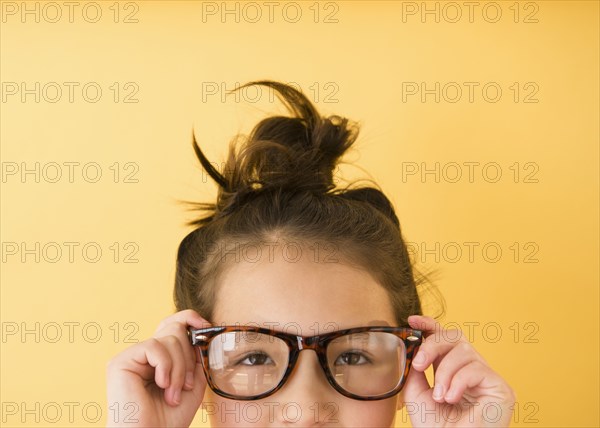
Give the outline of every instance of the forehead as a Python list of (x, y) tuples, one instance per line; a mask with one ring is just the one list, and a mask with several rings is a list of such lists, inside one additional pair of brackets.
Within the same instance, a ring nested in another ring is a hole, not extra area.
[(307, 336), (352, 327), (371, 325), (395, 325), (395, 319), (387, 292), (367, 271), (339, 262), (316, 262), (307, 254), (295, 261), (290, 261), (276, 253), (272, 260), (261, 260), (255, 263), (241, 260), (230, 265), (221, 276), (217, 284), (217, 292), (213, 323), (220, 325), (227, 324), (255, 325)]

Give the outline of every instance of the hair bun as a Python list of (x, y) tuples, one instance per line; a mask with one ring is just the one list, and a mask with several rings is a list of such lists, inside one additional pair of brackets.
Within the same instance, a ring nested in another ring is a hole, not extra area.
[(253, 85), (263, 85), (274, 89), (278, 97), (293, 116), (274, 116), (264, 119), (256, 125), (240, 147), (236, 145), (239, 135), (230, 143), (229, 154), (222, 173), (218, 172), (203, 154), (194, 137), (193, 142), (196, 155), (207, 172), (220, 186), (217, 203), (214, 207), (216, 217), (230, 212), (250, 198), (265, 191), (276, 190), (287, 190), (296, 192), (307, 191), (317, 193), (326, 193), (335, 187), (334, 180), (334, 171), (341, 156), (345, 153), (358, 137), (359, 127), (345, 118), (336, 115), (321, 117), (315, 107), (305, 95), (291, 86), (268, 80), (252, 81), (229, 92)]

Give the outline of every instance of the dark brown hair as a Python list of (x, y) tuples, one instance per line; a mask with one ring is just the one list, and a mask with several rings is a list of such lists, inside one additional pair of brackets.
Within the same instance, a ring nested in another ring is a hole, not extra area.
[(219, 186), (216, 203), (193, 203), (194, 207), (208, 214), (189, 223), (196, 228), (183, 239), (178, 250), (174, 299), (177, 310), (193, 309), (212, 323), (218, 280), (226, 264), (222, 262), (223, 252), (215, 251), (235, 244), (236, 249), (259, 245), (276, 240), (290, 240), (305, 246), (321, 243), (334, 247), (337, 261), (359, 267), (372, 275), (386, 290), (399, 326), (407, 326), (407, 315), (423, 313), (417, 286), (428, 281), (426, 276), (418, 272), (411, 261), (401, 231), (399, 220), (391, 203), (380, 189), (373, 187), (352, 187), (355, 183), (338, 190), (334, 183), (334, 171), (339, 160), (358, 138), (359, 126), (340, 116), (321, 117), (312, 103), (302, 93), (289, 85), (269, 80), (251, 81), (233, 91), (252, 85), (262, 85), (273, 89), (292, 116), (271, 116), (259, 122), (239, 148), (236, 137), (230, 144), (229, 154), (222, 173), (218, 172), (203, 154), (194, 137), (193, 146), (201, 165)]

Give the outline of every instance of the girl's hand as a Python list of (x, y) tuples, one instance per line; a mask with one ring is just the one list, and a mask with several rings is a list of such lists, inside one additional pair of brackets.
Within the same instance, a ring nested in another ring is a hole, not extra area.
[[(425, 339), (413, 361), (411, 371), (402, 392), (403, 399), (413, 427), (455, 427), (462, 426), (485, 427), (508, 427), (512, 416), (512, 409), (515, 402), (515, 394), (508, 384), (498, 375), (476, 351), (459, 330), (442, 330), (440, 325), (433, 318), (417, 315), (407, 318), (412, 328), (424, 330)], [(432, 363), (434, 370), (434, 389), (429, 385), (424, 372)]]
[(189, 427), (202, 401), (206, 387), (206, 381), (200, 361), (196, 361), (196, 354), (188, 339), (187, 327), (204, 328), (210, 325), (194, 310), (184, 310), (165, 318), (159, 325), (152, 338), (129, 347), (112, 359), (107, 365), (107, 387), (108, 407), (115, 406), (118, 411), (108, 412), (107, 427), (137, 427), (141, 426), (164, 427)]

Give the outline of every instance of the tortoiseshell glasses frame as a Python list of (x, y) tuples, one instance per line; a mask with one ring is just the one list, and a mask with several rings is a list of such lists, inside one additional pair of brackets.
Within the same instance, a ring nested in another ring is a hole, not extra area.
[[(271, 395), (280, 389), (286, 382), (292, 373), (298, 359), (300, 351), (307, 349), (315, 350), (319, 362), (330, 385), (341, 394), (352, 399), (367, 401), (385, 399), (393, 396), (400, 392), (404, 385), (410, 370), (412, 359), (422, 342), (423, 331), (410, 328), (385, 326), (369, 326), (352, 328), (311, 336), (300, 336), (265, 328), (250, 326), (219, 326), (200, 329), (188, 328), (188, 335), (191, 343), (197, 351), (197, 357), (200, 358), (208, 385), (217, 394), (224, 397), (237, 400), (257, 400)], [(239, 396), (223, 391), (214, 383), (210, 373), (209, 356), (209, 347), (212, 340), (224, 333), (233, 333), (231, 332), (259, 333), (277, 338), (286, 343), (289, 351), (288, 365), (279, 383), (271, 389), (260, 394), (248, 396)], [(393, 390), (377, 396), (365, 396), (352, 393), (341, 387), (336, 381), (328, 365), (326, 350), (329, 344), (334, 340), (347, 335), (366, 332), (380, 332), (392, 334), (404, 342), (405, 354), (405, 365), (399, 381)]]

